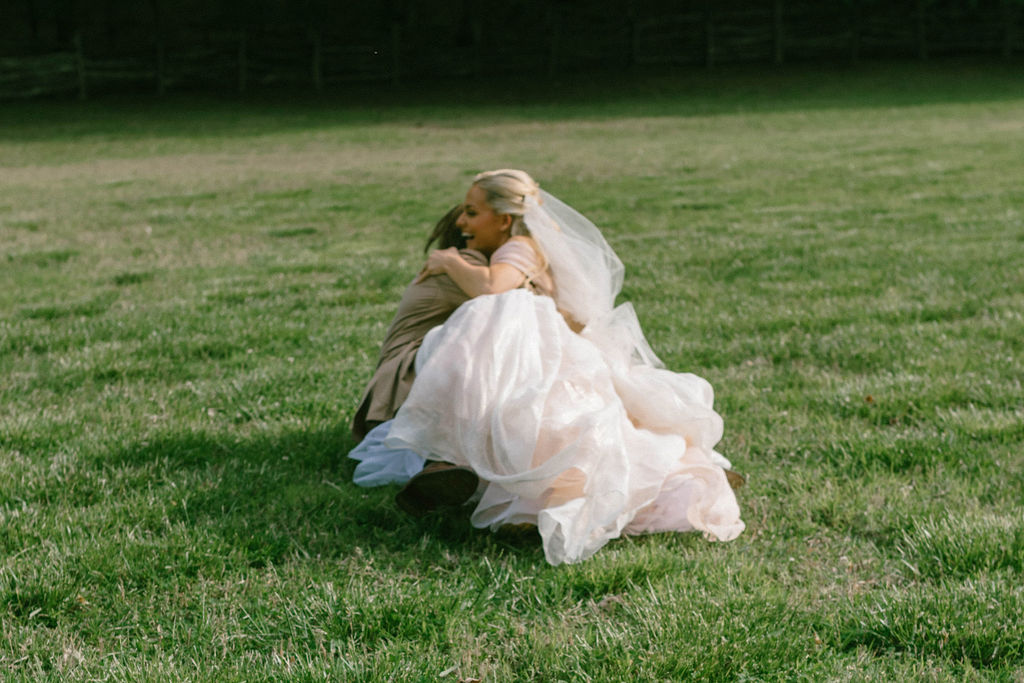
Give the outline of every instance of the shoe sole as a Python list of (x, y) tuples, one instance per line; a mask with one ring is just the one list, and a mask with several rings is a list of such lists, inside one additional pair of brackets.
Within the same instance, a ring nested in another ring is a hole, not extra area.
[(725, 470), (726, 477), (730, 486), (733, 490), (737, 490), (745, 485), (746, 481), (745, 477), (731, 470)]
[(430, 472), (422, 472), (416, 475), (396, 494), (395, 502), (403, 511), (413, 516), (422, 516), (438, 508), (458, 506), (466, 502), (476, 491), (479, 481), (477, 475), (469, 468), (457, 466)]

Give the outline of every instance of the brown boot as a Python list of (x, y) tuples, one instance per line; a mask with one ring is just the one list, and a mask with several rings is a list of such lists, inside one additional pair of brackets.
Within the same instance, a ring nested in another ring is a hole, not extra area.
[(729, 484), (732, 489), (736, 490), (744, 486), (746, 482), (746, 480), (744, 476), (732, 470), (726, 469), (728, 470), (724, 470)]
[(396, 504), (405, 512), (414, 516), (422, 516), (433, 510), (442, 507), (463, 505), (475, 492), (479, 482), (477, 475), (468, 467), (457, 466), (446, 462), (434, 461), (428, 463), (421, 472), (411, 478), (395, 497)]

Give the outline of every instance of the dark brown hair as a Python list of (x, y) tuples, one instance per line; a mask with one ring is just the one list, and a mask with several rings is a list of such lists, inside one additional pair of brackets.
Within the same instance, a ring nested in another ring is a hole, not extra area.
[(438, 241), (438, 248), (444, 249), (452, 246), (462, 250), (466, 245), (466, 241), (456, 223), (463, 210), (461, 203), (454, 206), (438, 221), (428, 239), (424, 251), (428, 252), (434, 242)]

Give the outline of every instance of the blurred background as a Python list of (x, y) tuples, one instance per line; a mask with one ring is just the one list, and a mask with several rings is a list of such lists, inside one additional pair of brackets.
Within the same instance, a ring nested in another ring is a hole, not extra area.
[(329, 0), (4, 0), (0, 5), (0, 100), (50, 97), (87, 99), (108, 93), (235, 92), (278, 90), (339, 91), (352, 84), (418, 83), (441, 79), (471, 79), (503, 74), (555, 78), (561, 74), (627, 70), (648, 67), (815, 62), (852, 63), (865, 59), (928, 59), (937, 57), (981, 55), (1010, 59), (1024, 52), (1023, 0), (607, 0), (509, 0), (492, 4), (459, 0), (381, 0), (377, 2), (333, 2)]

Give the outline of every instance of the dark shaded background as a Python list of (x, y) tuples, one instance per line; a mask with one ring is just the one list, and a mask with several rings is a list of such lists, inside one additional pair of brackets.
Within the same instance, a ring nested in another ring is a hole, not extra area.
[(1009, 59), (1024, 53), (1024, 32), (1020, 28), (1024, 0), (589, 0), (479, 2), (467, 0), (382, 0), (376, 3), (318, 0), (6, 0), (0, 3), (0, 100), (46, 95), (86, 97), (105, 92), (228, 91), (275, 88), (336, 89), (350, 83), (416, 82), (439, 78), (489, 78), (499, 74), (541, 75), (654, 66), (831, 61), (985, 54)]

